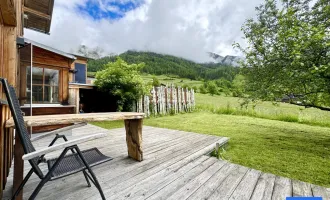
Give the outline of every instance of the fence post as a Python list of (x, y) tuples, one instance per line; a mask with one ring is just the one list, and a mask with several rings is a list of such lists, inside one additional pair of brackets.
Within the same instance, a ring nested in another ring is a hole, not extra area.
[(152, 92), (151, 90), (152, 94), (152, 106), (151, 104), (152, 108), (153, 108), (152, 113), (154, 116), (157, 115), (157, 104), (156, 100), (157, 96), (156, 98), (156, 92), (155, 87), (152, 87)]
[(191, 89), (191, 98), (192, 110), (196, 109), (195, 108), (195, 93), (194, 89)]

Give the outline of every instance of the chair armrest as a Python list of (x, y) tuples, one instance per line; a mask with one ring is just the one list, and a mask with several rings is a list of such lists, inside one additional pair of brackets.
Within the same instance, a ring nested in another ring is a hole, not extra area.
[(64, 149), (67, 147), (75, 145), (81, 143), (96, 139), (104, 137), (108, 134), (104, 133), (97, 133), (99, 134), (95, 134), (88, 136), (87, 136), (72, 140), (70, 140), (66, 142), (58, 144), (48, 147), (32, 152), (27, 154), (23, 155), (22, 159), (25, 160), (29, 160), (33, 158), (47, 154), (53, 152), (57, 150)]
[(41, 139), (50, 135), (58, 134), (62, 132), (76, 128), (87, 125), (87, 123), (80, 123), (76, 124), (62, 128), (58, 129), (48, 132), (41, 134), (35, 137), (32, 137), (31, 140), (32, 142), (37, 140)]

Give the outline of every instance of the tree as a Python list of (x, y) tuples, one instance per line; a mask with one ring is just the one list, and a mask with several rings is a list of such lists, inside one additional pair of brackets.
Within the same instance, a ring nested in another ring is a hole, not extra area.
[(152, 79), (152, 85), (156, 87), (159, 87), (161, 84), (159, 80), (155, 75)]
[(266, 0), (264, 4), (256, 8), (257, 12), (257, 19), (248, 19), (242, 28), (248, 47), (244, 48), (240, 44), (235, 44), (245, 55), (246, 59), (243, 64), (246, 81), (246, 91), (252, 99), (271, 100), (281, 99), (285, 96), (293, 96), (299, 98), (291, 99), (291, 103), (309, 107), (314, 107), (330, 111), (330, 35), (329, 31), (330, 17), (330, 6), (328, 0), (319, 0), (311, 7), (310, 0), (280, 0), (281, 5), (276, 4), (276, 0)]
[(105, 69), (96, 73), (96, 79), (94, 83), (98, 88), (98, 89), (111, 95), (116, 98), (118, 107), (118, 111), (127, 110), (131, 110), (132, 103), (137, 100), (143, 95), (150, 91), (146, 84), (144, 82), (140, 73), (140, 68), (144, 67), (144, 63), (136, 64), (128, 64), (119, 57), (116, 62), (111, 62), (105, 65)]
[(209, 81), (207, 85), (207, 89), (209, 93), (213, 96), (213, 95), (218, 94), (218, 88), (215, 82), (213, 81)]

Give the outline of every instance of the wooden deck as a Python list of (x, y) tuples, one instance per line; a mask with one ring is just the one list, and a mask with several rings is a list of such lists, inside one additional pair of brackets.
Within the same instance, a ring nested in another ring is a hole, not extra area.
[[(246, 199), (261, 200), (268, 199), (283, 200), (288, 196), (322, 196), (325, 200), (330, 198), (330, 190), (322, 187), (265, 173), (252, 169), (213, 158), (205, 155), (213, 149), (216, 143), (226, 143), (228, 139), (219, 137), (159, 128), (147, 127), (143, 128), (144, 161), (138, 162), (127, 157), (127, 149), (125, 139), (125, 129), (119, 129), (107, 130), (91, 125), (73, 130), (72, 134), (68, 133), (70, 139), (97, 132), (107, 132), (108, 137), (80, 145), (81, 149), (92, 147), (97, 147), (105, 154), (113, 157), (113, 160), (93, 168), (99, 180), (107, 199), (215, 199), (235, 199), (242, 200)], [(99, 193), (95, 187), (88, 188), (82, 173), (77, 174), (47, 183), (37, 197), (37, 199), (57, 200), (72, 199), (100, 199)], [(33, 176), (26, 185), (24, 192), (25, 200), (31, 194), (39, 180), (36, 176)], [(8, 199), (12, 185), (12, 175), (10, 174), (8, 183), (6, 187), (4, 199)], [(35, 142), (36, 147), (46, 146), (53, 138), (49, 137)], [(25, 162), (25, 174), (29, 168)], [(47, 157), (57, 156), (53, 154)]]

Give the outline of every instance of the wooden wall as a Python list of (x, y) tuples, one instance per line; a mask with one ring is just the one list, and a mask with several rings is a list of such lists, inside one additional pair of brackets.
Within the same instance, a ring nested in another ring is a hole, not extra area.
[[(19, 58), (18, 49), (16, 45), (16, 40), (17, 36), (22, 36), (23, 30), (21, 21), (22, 15), (22, 0), (7, 0), (5, 1), (1, 0), (0, 3), (0, 77), (7, 78), (10, 84), (18, 88), (18, 81), (19, 72), (18, 68)], [(6, 99), (1, 86), (0, 89), (0, 98), (2, 103), (0, 105), (0, 196), (2, 196), (3, 188), (5, 187), (6, 181), (12, 161), (13, 155), (13, 141), (14, 139), (12, 130), (5, 129), (4, 126), (5, 121), (11, 117), (10, 112), (8, 106), (3, 102), (7, 100)]]
[[(60, 71), (59, 78), (59, 100), (61, 104), (66, 105), (68, 104), (69, 92), (69, 69), (72, 64), (73, 60), (60, 55), (38, 47), (33, 45), (33, 66), (38, 67), (43, 67), (52, 69), (56, 69)], [(21, 59), (20, 62), (20, 68), (21, 72), (20, 81), (21, 88), (20, 93), (20, 102), (22, 106), (25, 103), (27, 98), (26, 91), (26, 67), (31, 65), (31, 49), (30, 45), (21, 49), (20, 54)]]

